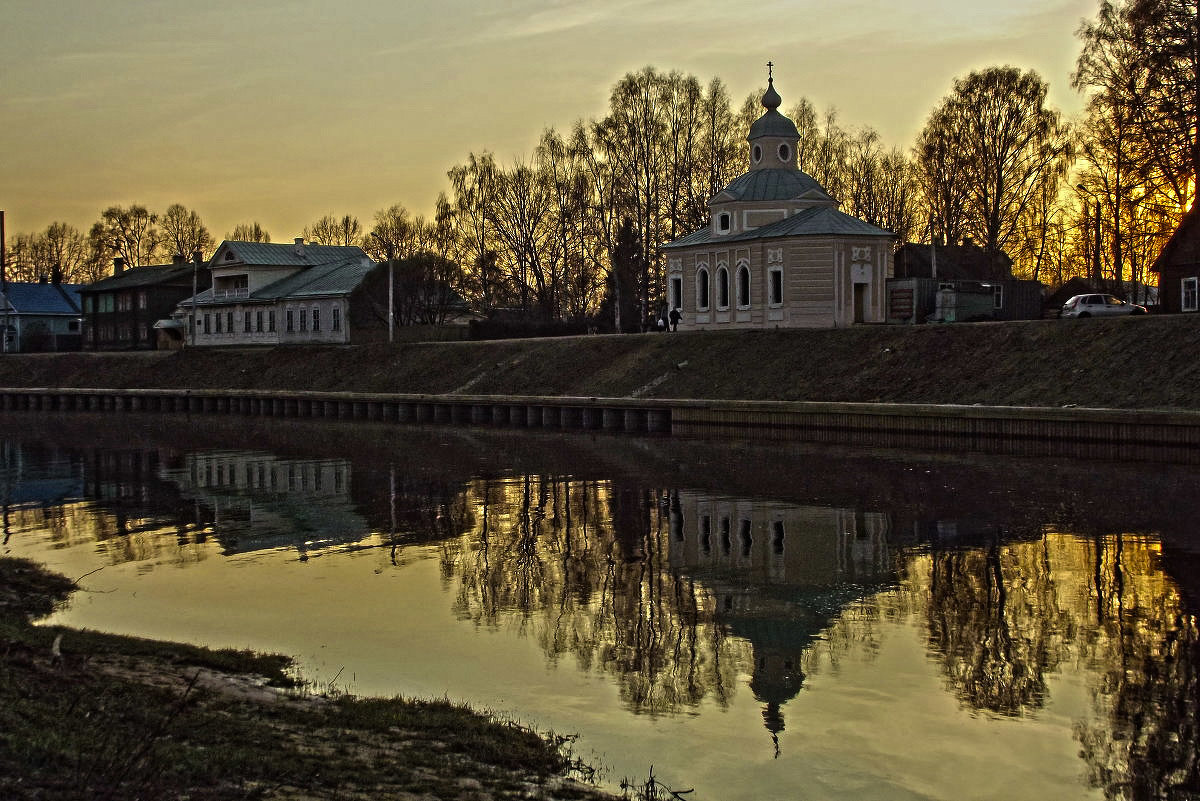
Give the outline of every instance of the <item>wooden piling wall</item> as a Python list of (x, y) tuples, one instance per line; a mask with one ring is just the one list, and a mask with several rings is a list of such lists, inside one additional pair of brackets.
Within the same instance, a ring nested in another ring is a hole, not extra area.
[(809, 402), (718, 401), (612, 398), (373, 394), (367, 393), (219, 390), (34, 388), (0, 388), (0, 408), (4, 411), (69, 411), (216, 414), (380, 421), (434, 425), (510, 427), (717, 438), (727, 437), (824, 442), (869, 446), (1067, 456), (1200, 462), (1200, 412), (1180, 411)]

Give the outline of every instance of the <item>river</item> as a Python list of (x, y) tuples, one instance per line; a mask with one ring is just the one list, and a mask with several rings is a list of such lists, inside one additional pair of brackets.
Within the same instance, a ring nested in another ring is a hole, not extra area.
[(832, 446), (204, 417), (15, 413), (0, 421), (0, 500), (3, 504), (3, 553), (31, 558), (80, 581), (83, 588), (50, 622), (141, 636), (291, 654), (301, 676), (319, 686), (368, 695), (446, 696), (544, 730), (579, 736), (574, 748), (608, 786), (650, 775), (695, 799), (1024, 799), (1183, 798), (1200, 792), (1200, 628), (1200, 469), (1195, 466), (837, 448)]

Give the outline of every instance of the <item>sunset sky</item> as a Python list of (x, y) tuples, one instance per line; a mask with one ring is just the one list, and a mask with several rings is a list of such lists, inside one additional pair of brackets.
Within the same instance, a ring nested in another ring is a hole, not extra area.
[(368, 228), (374, 211), (399, 201), (415, 213), (430, 214), (438, 192), (447, 189), (446, 171), (473, 151), (491, 150), (503, 164), (530, 153), (543, 130), (604, 114), (610, 88), (624, 73), (648, 66), (724, 80), (735, 102), (765, 86), (765, 63), (771, 59), (785, 109), (805, 95), (820, 109), (836, 105), (843, 125), (876, 127), (886, 144), (908, 148), (935, 103), (949, 91), (954, 77), (1001, 63), (1035, 69), (1051, 84), (1051, 104), (1071, 114), (1082, 106), (1068, 79), (1080, 46), (1074, 32), (1098, 8), (1097, 0), (1012, 0), (989, 3), (958, 0), (714, 2), (710, 0), (493, 0), (340, 0), (207, 0), (5, 0), (0, 25), (0, 207), (6, 211), (7, 233), (34, 232), (59, 219), (86, 231), (107, 205), (140, 203), (159, 213), (175, 201), (197, 210), (218, 241), (240, 222), (260, 221), (275, 241), (288, 241), (323, 214), (355, 214)]

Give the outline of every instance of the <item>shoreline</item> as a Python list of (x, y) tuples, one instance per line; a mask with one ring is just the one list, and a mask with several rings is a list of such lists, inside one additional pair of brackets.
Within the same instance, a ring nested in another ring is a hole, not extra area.
[(63, 799), (109, 797), (224, 799), (363, 799), (432, 797), (486, 799), (540, 798), (549, 801), (610, 801), (615, 797), (572, 777), (589, 771), (569, 754), (572, 738), (540, 733), (445, 700), (387, 699), (316, 693), (290, 676), (291, 657), (198, 647), (31, 623), (71, 597), (78, 585), (27, 560), (0, 556), (0, 647), (4, 669), (0, 684), (0, 792), (7, 798)]

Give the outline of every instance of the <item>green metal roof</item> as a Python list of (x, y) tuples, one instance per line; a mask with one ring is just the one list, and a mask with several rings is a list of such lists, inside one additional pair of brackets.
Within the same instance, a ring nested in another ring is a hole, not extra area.
[[(358, 287), (367, 274), (377, 266), (364, 254), (362, 256), (346, 258), (330, 263), (306, 267), (293, 274), (280, 279), (251, 293), (248, 297), (233, 299), (224, 298), (214, 301), (212, 288), (201, 292), (194, 298), (197, 305), (225, 305), (275, 301), (292, 298), (306, 298), (347, 295)], [(190, 298), (180, 302), (180, 306), (189, 306), (192, 302)]]
[(816, 179), (801, 170), (786, 167), (757, 169), (751, 170), (737, 177), (710, 201), (710, 205), (720, 202), (750, 202), (796, 200), (803, 198), (835, 202)]
[(709, 244), (721, 244), (769, 239), (809, 236), (895, 237), (892, 233), (860, 220), (830, 206), (820, 206), (807, 209), (777, 222), (748, 231), (730, 235), (720, 236), (713, 235), (711, 225), (664, 245), (661, 249), (673, 249), (693, 247)]
[(799, 139), (800, 135), (793, 121), (789, 118), (774, 109), (770, 109), (751, 125), (746, 141), (752, 141), (765, 136)]
[[(264, 243), (226, 240), (218, 249), (209, 265), (215, 269), (226, 263), (235, 264), (239, 263), (251, 266), (285, 266), (304, 267), (341, 261), (353, 257), (366, 258), (366, 252), (356, 246), (321, 245), (306, 243), (299, 246), (293, 243)], [(231, 251), (235, 258), (227, 259), (225, 255)]]

